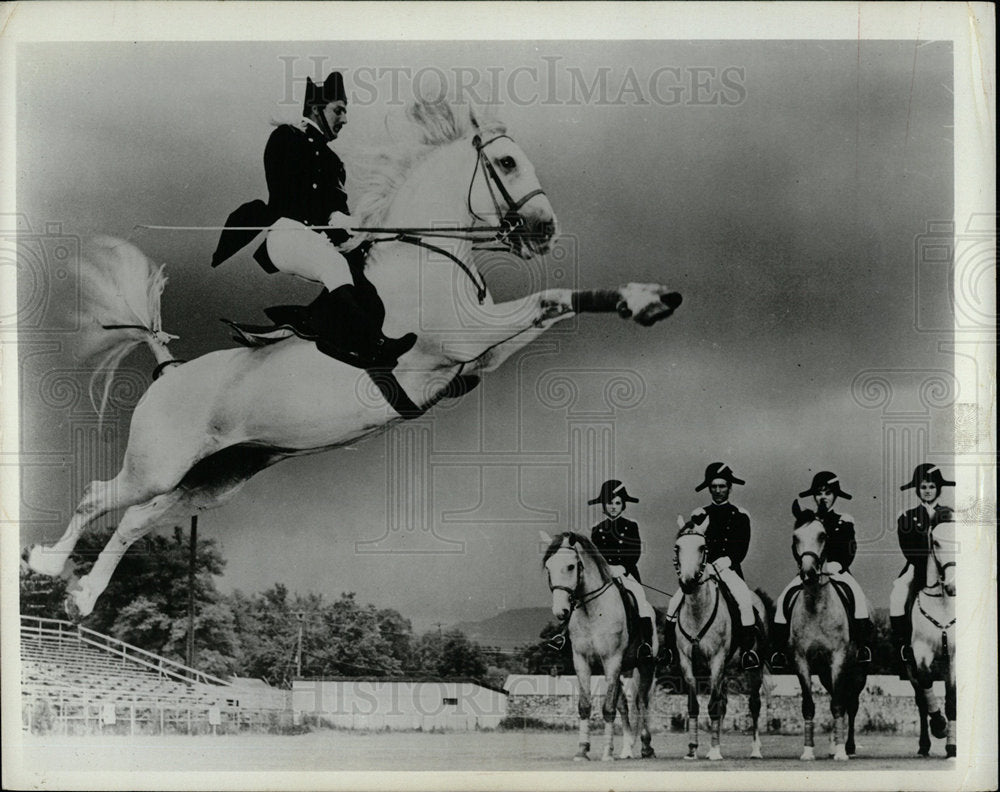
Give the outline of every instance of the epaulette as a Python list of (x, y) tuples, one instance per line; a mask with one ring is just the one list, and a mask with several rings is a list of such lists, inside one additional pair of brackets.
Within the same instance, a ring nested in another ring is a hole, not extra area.
[(855, 521), (852, 515), (844, 513), (840, 515), (840, 522), (847, 523), (854, 525)]

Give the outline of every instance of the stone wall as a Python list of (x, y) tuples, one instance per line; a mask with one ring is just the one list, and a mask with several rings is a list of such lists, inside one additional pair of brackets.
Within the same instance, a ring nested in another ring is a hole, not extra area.
[[(866, 690), (862, 693), (856, 725), (857, 732), (862, 734), (870, 731), (906, 735), (918, 733), (918, 713), (912, 696), (895, 696)], [(511, 726), (544, 724), (557, 727), (575, 728), (577, 724), (577, 695), (511, 695), (508, 701), (507, 719)], [(800, 695), (772, 695), (763, 699), (760, 723), (761, 731), (767, 733), (795, 734), (802, 732), (801, 699)], [(687, 712), (687, 696), (656, 689), (651, 706), (650, 728), (656, 731), (683, 730)], [(749, 728), (748, 697), (744, 694), (730, 694), (724, 724), (726, 731), (740, 731)], [(815, 696), (817, 730), (831, 728), (830, 702), (828, 694), (818, 692)], [(601, 723), (602, 696), (594, 696), (590, 722), (596, 727)], [(707, 695), (702, 695), (700, 699), (700, 723), (706, 730), (709, 726)]]

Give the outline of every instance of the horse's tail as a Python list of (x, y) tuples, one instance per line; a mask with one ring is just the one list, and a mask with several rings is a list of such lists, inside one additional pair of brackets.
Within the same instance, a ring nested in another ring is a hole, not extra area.
[(163, 331), (161, 325), (160, 298), (167, 280), (163, 272), (163, 266), (156, 266), (137, 247), (123, 240), (102, 236), (92, 239), (85, 248), (80, 267), (80, 329), (78, 349), (82, 359), (94, 361), (94, 369), (89, 385), (90, 399), (99, 416), (103, 417), (115, 372), (128, 354), (143, 343), (149, 347), (161, 368), (175, 360), (166, 346), (173, 337)]

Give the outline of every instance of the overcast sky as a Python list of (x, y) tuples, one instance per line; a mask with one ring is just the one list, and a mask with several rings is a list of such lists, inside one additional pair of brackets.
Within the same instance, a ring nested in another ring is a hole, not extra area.
[[(684, 305), (670, 320), (649, 330), (606, 316), (586, 316), (517, 355), (466, 399), (351, 450), (284, 462), (256, 477), (232, 503), (201, 518), (201, 530), (219, 542), (229, 563), (222, 587), (256, 591), (280, 581), (296, 591), (357, 592), (360, 599), (400, 610), (419, 626), (490, 616), (500, 608), (549, 604), (539, 565), (538, 530), (588, 529), (601, 518), (599, 508), (580, 509), (606, 471), (614, 472), (641, 501), (628, 507), (647, 545), (640, 567), (645, 581), (670, 591), (676, 586), (670, 558), (677, 517), (708, 501), (694, 490), (708, 462), (726, 460), (747, 483), (732, 498), (753, 516), (753, 540), (744, 569), (749, 583), (776, 595), (795, 572), (790, 552), (791, 501), (819, 469), (834, 469), (854, 499), (839, 505), (855, 516), (862, 545), (853, 570), (876, 607), (883, 607), (902, 560), (894, 535), (894, 515), (914, 501), (898, 488), (922, 458), (951, 448), (948, 335), (933, 330), (951, 325), (946, 272), (920, 259), (927, 223), (952, 217), (951, 45), (903, 42), (566, 42), (21, 45), (18, 50), (18, 212), (39, 233), (130, 235), (135, 224), (218, 225), (242, 201), (266, 196), (261, 158), (272, 118), (296, 117), (305, 78), (344, 68), (352, 95), (348, 124), (335, 146), (349, 167), (371, 143), (383, 143), (416, 79), (433, 91), (440, 76), (500, 100), (499, 113), (536, 168), (560, 220), (565, 237), (544, 263), (490, 260), (485, 274), (498, 301), (549, 285), (613, 286), (628, 280), (664, 282), (684, 294)], [(121, 460), (128, 415), (111, 422), (103, 443), (95, 439), (89, 403), (60, 392), (58, 371), (81, 383), (86, 378), (67, 350), (68, 291), (49, 260), (45, 280), (20, 276), (20, 300), (34, 327), (22, 335), (23, 542), (59, 536), (89, 474), (111, 477)], [(163, 326), (181, 337), (171, 348), (184, 359), (231, 344), (219, 316), (259, 321), (263, 306), (310, 297), (312, 290), (281, 276), (267, 276), (248, 258), (210, 270), (216, 234), (144, 231), (132, 238), (155, 261), (168, 263)], [(410, 508), (397, 534), (392, 495), (402, 453), (419, 453), (428, 450), (415, 483), (429, 494), (422, 524)], [(152, 363), (136, 354), (127, 367), (148, 373)], [(577, 402), (565, 403), (566, 381), (575, 383)]]

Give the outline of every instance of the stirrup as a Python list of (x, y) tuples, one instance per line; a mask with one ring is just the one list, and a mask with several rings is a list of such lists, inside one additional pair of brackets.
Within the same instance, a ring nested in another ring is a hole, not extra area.
[(760, 667), (760, 662), (759, 657), (754, 649), (748, 649), (742, 653), (742, 664), (743, 670), (752, 670)]
[(545, 646), (550, 649), (557, 652), (561, 651), (566, 646), (566, 637), (565, 633), (561, 633), (555, 636), (554, 636), (546, 642)]
[(774, 668), (779, 669), (787, 667), (788, 661), (784, 652), (780, 651), (775, 651), (770, 658), (770, 665)]
[(913, 653), (912, 646), (907, 643), (900, 647), (899, 655), (902, 662), (908, 664), (914, 662), (915, 660)]
[(637, 650), (637, 658), (641, 660), (653, 659), (652, 647), (649, 642), (644, 641), (639, 646)]
[(866, 644), (858, 648), (856, 661), (860, 664), (868, 664), (872, 662), (872, 654), (871, 650)]

